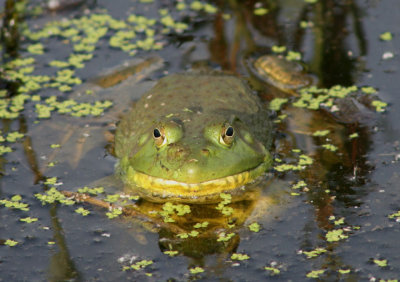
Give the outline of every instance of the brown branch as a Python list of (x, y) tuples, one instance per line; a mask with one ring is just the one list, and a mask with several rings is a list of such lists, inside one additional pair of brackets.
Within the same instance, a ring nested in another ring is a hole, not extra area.
[(153, 227), (159, 229), (163, 228), (167, 229), (177, 234), (182, 233), (186, 233), (186, 230), (182, 228), (175, 224), (169, 223), (165, 223), (161, 218), (157, 218), (151, 217), (146, 214), (141, 212), (133, 207), (134, 206), (125, 207), (109, 203), (99, 199), (94, 198), (84, 193), (73, 192), (64, 190), (60, 191), (63, 195), (69, 198), (73, 198), (75, 201), (87, 203), (92, 205), (107, 209), (108, 210), (117, 208), (122, 210), (123, 215), (127, 217), (134, 217), (140, 220), (152, 223), (155, 226)]

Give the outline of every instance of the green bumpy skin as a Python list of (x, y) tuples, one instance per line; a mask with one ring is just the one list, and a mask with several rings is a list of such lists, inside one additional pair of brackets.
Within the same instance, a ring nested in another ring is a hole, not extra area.
[(115, 138), (115, 150), (119, 163), (116, 171), (122, 178), (128, 189), (154, 201), (172, 200), (184, 202), (211, 202), (219, 198), (221, 192), (233, 192), (253, 181), (271, 167), (272, 159), (269, 150), (272, 140), (272, 130), (268, 112), (255, 94), (239, 79), (233, 76), (221, 74), (175, 74), (163, 78), (135, 104), (133, 108), (119, 123)]

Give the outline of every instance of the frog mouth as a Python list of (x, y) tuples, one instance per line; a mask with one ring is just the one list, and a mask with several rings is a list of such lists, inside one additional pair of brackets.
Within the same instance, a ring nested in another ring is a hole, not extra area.
[(189, 200), (196, 200), (213, 195), (218, 195), (223, 192), (230, 192), (242, 187), (247, 183), (251, 182), (264, 173), (269, 166), (269, 162), (263, 162), (254, 168), (232, 175), (197, 183), (189, 183), (173, 180), (155, 177), (135, 170), (130, 166), (126, 175), (125, 174), (127, 184), (144, 196), (150, 197), (154, 199), (154, 197), (161, 198), (167, 200), (171, 199), (180, 201)]

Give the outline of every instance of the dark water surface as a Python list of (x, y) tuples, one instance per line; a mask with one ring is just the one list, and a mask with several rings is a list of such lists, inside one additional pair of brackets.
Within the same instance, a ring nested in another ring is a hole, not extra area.
[[(28, 83), (22, 79), (10, 76), (10, 70), (18, 68), (4, 65), (16, 58), (35, 58), (33, 74), (54, 76), (58, 69), (48, 65), (53, 60), (66, 61), (76, 42), (83, 39), (60, 35), (32, 40), (23, 30), (39, 31), (49, 22), (61, 22), (97, 14), (108, 15), (124, 22), (132, 13), (157, 20), (154, 38), (163, 49), (151, 44), (148, 51), (139, 47), (133, 57), (119, 47), (110, 47), (110, 39), (124, 27), (116, 25), (95, 43), (95, 51), (74, 51), (80, 54), (94, 54), (81, 68), (69, 66), (84, 83), (92, 81), (92, 86), (80, 86), (70, 83), (73, 91), (64, 93), (53, 87), (27, 91), (27, 95), (40, 95), (42, 101), (28, 99), (17, 117), (1, 120), (1, 136), (6, 137), (9, 132), (20, 131), (26, 136), (14, 143), (1, 144), (14, 150), (1, 156), (0, 217), (0, 281), (90, 281), (145, 280), (154, 281), (209, 280), (214, 281), (311, 280), (313, 275), (323, 280), (373, 281), (400, 279), (400, 219), (388, 217), (400, 210), (400, 180), (398, 160), (400, 156), (400, 108), (399, 90), (400, 6), (397, 0), (346, 1), (320, 0), (313, 4), (297, 0), (267, 1), (210, 1), (216, 11), (197, 11), (189, 8), (192, 2), (155, 1), (147, 4), (136, 1), (105, 1), (69, 2), (52, 11), (47, 10), (46, 5), (35, 1), (14, 13), (12, 1), (0, 1), (3, 11), (1, 87), (6, 90), (4, 100), (17, 96), (17, 88)], [(276, 126), (275, 157), (287, 162), (297, 160), (299, 154), (291, 151), (296, 148), (314, 159), (314, 163), (300, 172), (271, 172), (268, 183), (261, 188), (261, 200), (234, 206), (239, 225), (232, 229), (234, 237), (224, 243), (216, 243), (216, 234), (232, 232), (224, 224), (210, 235), (197, 238), (179, 239), (173, 229), (145, 224), (138, 219), (124, 217), (108, 220), (105, 209), (87, 203), (70, 206), (59, 204), (43, 204), (34, 196), (54, 186), (59, 190), (73, 191), (113, 174), (116, 160), (110, 152), (113, 143), (104, 136), (111, 136), (122, 113), (158, 79), (166, 74), (204, 67), (231, 72), (246, 77), (263, 99), (270, 100), (277, 95), (284, 96), (250, 73), (245, 62), (269, 52), (274, 44), (301, 53), (309, 72), (318, 77), (320, 87), (345, 86), (371, 86), (379, 91), (375, 96), (389, 104), (386, 112), (380, 113), (357, 102), (358, 108), (332, 115), (326, 111), (305, 110), (287, 106), (280, 114), (289, 114), (288, 119)], [(69, 98), (89, 102), (110, 100), (115, 104), (99, 117), (77, 117), (52, 112), (51, 118), (40, 118), (37, 104), (46, 105), (45, 99), (52, 96), (64, 100)], [(93, 85), (94, 78), (112, 70), (127, 61), (140, 68), (132, 80), (105, 90)], [(187, 23), (187, 29), (182, 32), (173, 28), (163, 34), (159, 10), (163, 8), (177, 22)], [(28, 212), (4, 206), (15, 195), (22, 195), (20, 201), (29, 205)], [(153, 260), (152, 264), (139, 270), (122, 269), (143, 260)], [(32, 54), (27, 51), (28, 45), (42, 43), (45, 54)], [(122, 46), (147, 38), (141, 31), (136, 30), (137, 38), (125, 40)], [(313, 132), (325, 129), (332, 131), (327, 137), (311, 137)], [(321, 248), (325, 251), (314, 258), (308, 258), (305, 252)], [(292, 185), (302, 180), (307, 183), (307, 189), (292, 190)], [(251, 232), (247, 226), (255, 221), (261, 225), (260, 232)], [(250, 258), (242, 261), (230, 258), (233, 253), (247, 254)], [(334, 153), (323, 148), (322, 144), (335, 144), (339, 149)], [(383, 32), (390, 32), (394, 37), (390, 41), (379, 40)], [(79, 206), (91, 211), (89, 216), (83, 216), (75, 211)], [(269, 9), (266, 15), (254, 15), (254, 10), (260, 7)], [(342, 232), (343, 237), (332, 241), (327, 239), (335, 232)], [(29, 217), (39, 219), (32, 223), (24, 223), (19, 219)], [(179, 254), (173, 258), (163, 252), (176, 249)], [(195, 275), (189, 270), (199, 266), (205, 271)], [(186, 3), (186, 8), (180, 12), (174, 7), (178, 3)], [(57, 177), (56, 185), (44, 182), (51, 177)], [(8, 239), (19, 242), (16, 246), (5, 245)], [(350, 140), (347, 136), (356, 132), (360, 137)], [(277, 275), (264, 267), (272, 267), (280, 271)], [(62, 148), (52, 148), (50, 144), (60, 144)]]

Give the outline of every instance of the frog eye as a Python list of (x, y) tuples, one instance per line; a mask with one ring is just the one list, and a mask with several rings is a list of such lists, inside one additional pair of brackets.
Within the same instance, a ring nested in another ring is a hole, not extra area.
[(156, 146), (159, 147), (160, 147), (167, 143), (165, 142), (167, 141), (165, 137), (164, 131), (163, 129), (155, 128), (153, 131), (153, 136)]
[(233, 143), (234, 139), (234, 129), (233, 127), (229, 125), (225, 125), (222, 129), (220, 137), (220, 143), (226, 145), (226, 146), (230, 146)]

